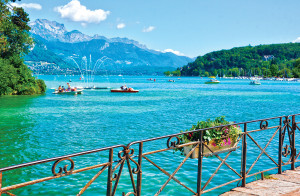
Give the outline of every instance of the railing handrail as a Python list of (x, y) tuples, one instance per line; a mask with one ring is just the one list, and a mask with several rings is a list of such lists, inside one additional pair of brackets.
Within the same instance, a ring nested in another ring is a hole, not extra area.
[(92, 150), (84, 151), (67, 155), (45, 159), (40, 160), (31, 162), (23, 163), (24, 164), (19, 164), (2, 168), (0, 168), (0, 172), (4, 172), (7, 171), (24, 167), (32, 166), (35, 165), (45, 163), (62, 159), (66, 158), (75, 157), (77, 156), (89, 154), (102, 151), (107, 150), (114, 148), (118, 148), (121, 147), (125, 148), (127, 146), (121, 145), (113, 145), (115, 146), (106, 147)]

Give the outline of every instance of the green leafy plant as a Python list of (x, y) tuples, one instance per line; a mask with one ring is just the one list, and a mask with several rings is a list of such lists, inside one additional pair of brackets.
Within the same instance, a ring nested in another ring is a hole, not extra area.
[[(233, 125), (227, 126), (225, 125), (231, 124), (233, 123), (225, 120), (225, 116), (221, 116), (214, 119), (215, 120), (208, 119), (205, 121), (200, 121), (195, 125), (192, 126), (192, 128), (180, 132), (187, 132), (195, 130), (208, 128), (213, 127), (222, 126), (218, 128), (214, 128), (203, 131), (203, 140), (207, 143), (208, 143), (213, 140), (212, 145), (215, 146), (221, 147), (223, 146), (230, 145), (235, 142), (241, 133), (241, 129), (240, 129), (239, 125)], [(180, 144), (182, 144), (194, 141), (198, 141), (200, 137), (200, 132), (192, 132), (194, 133), (189, 133), (183, 134), (179, 136), (180, 140)], [(181, 147), (180, 151), (184, 150)]]

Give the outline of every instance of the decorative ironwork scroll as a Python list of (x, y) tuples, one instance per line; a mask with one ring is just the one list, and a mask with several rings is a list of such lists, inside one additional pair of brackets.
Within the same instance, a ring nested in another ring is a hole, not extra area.
[[(167, 141), (167, 146), (168, 148), (173, 147), (177, 147), (175, 146), (180, 144), (180, 138), (177, 136), (174, 136), (170, 137)], [(173, 142), (171, 140), (174, 138), (178, 139), (177, 140)]]
[[(63, 174), (67, 174), (67, 175), (71, 174), (73, 170), (75, 165), (73, 160), (69, 158), (65, 158), (63, 159), (58, 160), (53, 164), (52, 168), (52, 172), (54, 176), (62, 175)], [(56, 173), (56, 168), (59, 163), (63, 161), (68, 161), (72, 164), (71, 165), (70, 169), (68, 169), (68, 165), (67, 164), (62, 168), (63, 167), (59, 167), (59, 171), (60, 172)]]
[(262, 120), (260, 124), (260, 129), (267, 129), (268, 127), (268, 121), (264, 120)]
[(289, 151), (290, 146), (288, 145), (287, 145), (283, 148), (284, 150), (282, 153), (283, 156), (286, 157), (289, 155), (290, 155), (290, 149)]

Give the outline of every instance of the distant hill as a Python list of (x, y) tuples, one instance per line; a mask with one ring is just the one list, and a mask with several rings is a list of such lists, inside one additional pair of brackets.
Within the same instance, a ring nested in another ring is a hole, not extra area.
[(194, 62), (189, 63), (183, 67), (179, 67), (175, 73), (185, 76), (206, 76), (215, 75), (224, 76), (222, 75), (231, 76), (243, 76), (258, 75), (265, 76), (296, 77), (300, 77), (300, 43), (288, 43), (284, 44), (276, 44), (253, 46), (255, 47), (250, 46), (233, 48), (229, 50), (222, 50), (209, 53), (202, 56), (198, 56)]
[[(110, 39), (103, 36), (96, 35), (92, 36), (86, 35), (76, 30), (71, 31), (67, 31), (63, 24), (60, 24), (54, 21), (49, 21), (45, 19), (39, 19), (30, 24), (32, 36), (34, 37), (36, 43), (31, 52), (25, 58), (26, 63), (34, 72), (52, 74), (78, 73), (79, 71), (78, 66), (80, 67), (85, 60), (90, 67), (85, 66), (84, 70), (92, 67), (98, 59), (107, 59), (100, 65), (96, 67), (95, 74), (101, 74), (109, 72), (111, 74), (160, 74), (164, 71), (184, 65), (192, 61), (191, 57), (179, 56), (169, 52), (165, 53), (149, 49), (145, 46), (134, 40), (131, 40), (127, 38), (112, 38)], [(74, 59), (76, 61), (78, 65), (74, 63)]]

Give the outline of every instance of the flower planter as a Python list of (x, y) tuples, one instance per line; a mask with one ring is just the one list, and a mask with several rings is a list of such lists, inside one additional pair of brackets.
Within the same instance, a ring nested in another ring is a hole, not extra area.
[[(224, 152), (233, 151), (237, 149), (237, 143), (238, 142), (234, 141), (227, 143), (226, 141), (226, 145), (220, 146), (220, 147), (215, 145), (215, 140), (212, 140), (208, 143), (205, 144), (211, 149), (209, 150), (204, 144), (203, 147), (203, 155), (206, 156), (211, 156), (217, 154), (223, 153)], [(192, 159), (198, 158), (199, 151), (199, 147), (198, 146), (190, 156)], [(184, 155), (186, 155), (192, 150), (194, 146), (192, 145), (188, 145), (190, 146), (184, 146)], [(228, 139), (226, 139), (228, 142), (229, 137)], [(212, 151), (214, 152), (211, 152)]]

